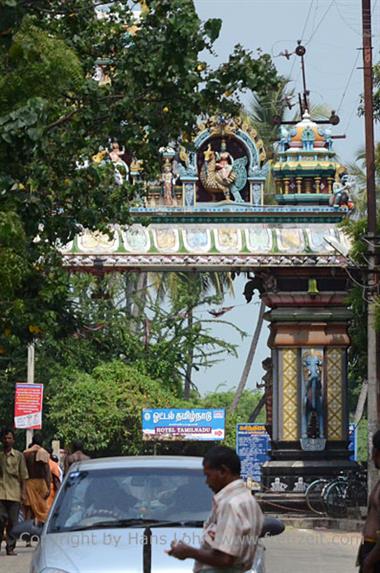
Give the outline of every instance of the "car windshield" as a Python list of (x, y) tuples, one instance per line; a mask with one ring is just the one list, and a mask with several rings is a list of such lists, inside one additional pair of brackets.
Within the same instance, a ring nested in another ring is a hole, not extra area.
[(120, 468), (78, 471), (71, 471), (61, 490), (49, 522), (48, 533), (96, 528), (100, 526), (109, 527), (121, 527), (152, 522), (203, 522), (210, 511), (212, 494), (206, 484), (202, 470), (145, 467), (143, 468)]

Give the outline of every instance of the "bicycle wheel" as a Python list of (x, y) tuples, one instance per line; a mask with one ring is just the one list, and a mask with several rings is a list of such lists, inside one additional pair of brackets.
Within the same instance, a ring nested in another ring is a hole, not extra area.
[(327, 484), (328, 484), (328, 480), (322, 478), (314, 481), (308, 486), (305, 495), (308, 508), (313, 512), (319, 515), (326, 515), (326, 508), (322, 496), (322, 492)]
[(347, 514), (347, 482), (340, 480), (335, 480), (329, 485), (328, 485), (323, 493), (323, 497), (325, 504), (326, 510), (328, 515), (332, 517), (339, 518), (345, 517)]
[(362, 512), (364, 512), (367, 506), (368, 499), (367, 486), (362, 482), (358, 480), (354, 480), (349, 482), (347, 489), (346, 495), (347, 505), (350, 508), (356, 509), (360, 517)]

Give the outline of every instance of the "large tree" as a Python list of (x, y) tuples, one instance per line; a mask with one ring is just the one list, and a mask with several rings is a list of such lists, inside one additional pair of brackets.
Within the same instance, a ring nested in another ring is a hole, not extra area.
[[(21, 341), (31, 340), (35, 333), (55, 330), (57, 334), (72, 330), (75, 313), (70, 305), (68, 280), (60, 269), (58, 245), (70, 241), (83, 227), (104, 229), (108, 223), (126, 222), (134, 191), (127, 179), (122, 185), (115, 185), (111, 162), (106, 166), (91, 161), (92, 157), (107, 146), (109, 138), (115, 139), (125, 148), (127, 156), (143, 160), (145, 178), (153, 176), (158, 170), (158, 148), (179, 137), (189, 139), (198, 118), (202, 113), (233, 112), (239, 107), (238, 90), (246, 87), (259, 93), (276, 86), (277, 77), (269, 56), (259, 53), (256, 58), (237, 45), (227, 62), (212, 70), (203, 60), (205, 51), (212, 52), (222, 23), (218, 20), (200, 21), (191, 0), (148, 0), (137, 28), (127, 2), (115, 2), (107, 18), (98, 19), (92, 0), (0, 0), (0, 187), (0, 238), (4, 236), (11, 221), (13, 232), (12, 245), (5, 244), (9, 261), (8, 281), (1, 285), (0, 346), (8, 353), (9, 331)], [(94, 80), (95, 65), (103, 66), (106, 82)]]

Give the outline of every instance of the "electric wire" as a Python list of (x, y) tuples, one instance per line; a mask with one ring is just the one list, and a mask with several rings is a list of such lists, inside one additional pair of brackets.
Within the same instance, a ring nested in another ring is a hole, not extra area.
[[(310, 6), (306, 18), (300, 40), (302, 41), (307, 28), (307, 27), (311, 13), (314, 2), (314, 0), (311, 0)], [(289, 77), (292, 77), (292, 75), (296, 60), (294, 57), (290, 71)]]
[(332, 6), (334, 5), (335, 1), (336, 0), (331, 0), (330, 4), (329, 5), (320, 19), (317, 25), (314, 29), (311, 35), (305, 45), (309, 45), (311, 41), (315, 35), (322, 23), (326, 17)]
[[(353, 76), (353, 74), (356, 68), (361, 51), (359, 48), (355, 60), (347, 81), (342, 97), (337, 110), (339, 112), (347, 92)], [(347, 123), (345, 131), (347, 132), (351, 124), (352, 120), (354, 116), (355, 108), (356, 110), (359, 103), (355, 102), (349, 117)], [(373, 17), (378, 1), (376, 0), (372, 8), (372, 15)], [(339, 11), (337, 3), (336, 2), (336, 6), (339, 14), (341, 15)]]
[(355, 58), (354, 63), (351, 70), (347, 81), (339, 104), (337, 110), (338, 114), (340, 110), (346, 95), (353, 76), (353, 74), (357, 66), (358, 60), (360, 55), (360, 51), (358, 51)]

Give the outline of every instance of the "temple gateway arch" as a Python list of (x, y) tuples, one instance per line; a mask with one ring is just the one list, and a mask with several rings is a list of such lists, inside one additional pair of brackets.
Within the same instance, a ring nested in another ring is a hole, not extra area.
[[(306, 112), (303, 119), (289, 131), (283, 130), (277, 160), (271, 167), (276, 186), (272, 204), (264, 204), (264, 183), (269, 168), (262, 143), (255, 131), (244, 122), (214, 118), (201, 128), (192, 153), (181, 150), (179, 154), (169, 147), (161, 150), (163, 161), (161, 182), (149, 188), (143, 205), (131, 209), (132, 224), (124, 227), (115, 225), (107, 235), (85, 231), (62, 249), (64, 265), (72, 272), (215, 271), (242, 271), (255, 275), (255, 285), (267, 308), (266, 317), (270, 325), (269, 347), (271, 356), (267, 392), (267, 425), (271, 438), (271, 459), (263, 468), (264, 487), (269, 487), (276, 477), (292, 491), (301, 476), (306, 483), (321, 475), (330, 476), (353, 465), (348, 457), (347, 351), (350, 343), (348, 327), (351, 316), (346, 297), (350, 286), (346, 271), (349, 241), (339, 224), (349, 215), (351, 204), (340, 176), (343, 172), (332, 149), (330, 132), (316, 125)], [(140, 166), (133, 164), (129, 166), (131, 178), (138, 179)]]

